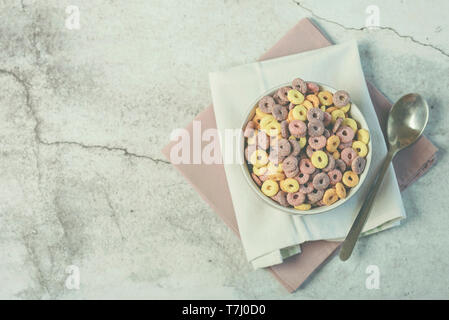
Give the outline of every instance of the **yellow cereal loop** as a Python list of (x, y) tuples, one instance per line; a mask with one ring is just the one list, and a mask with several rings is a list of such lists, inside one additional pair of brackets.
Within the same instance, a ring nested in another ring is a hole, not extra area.
[(307, 119), (307, 110), (304, 106), (300, 105), (298, 105), (294, 107), (292, 111), (293, 118), (296, 120), (306, 121)]
[(349, 126), (352, 130), (354, 130), (355, 133), (357, 130), (357, 123), (354, 119), (350, 118), (345, 118), (343, 121), (343, 125)]
[(283, 173), (270, 173), (272, 174), (268, 174), (268, 178), (271, 180), (277, 181), (281, 181), (285, 179), (285, 174)]
[(281, 131), (281, 125), (276, 121), (272, 122), (270, 122), (267, 126), (262, 129), (271, 137), (277, 136)]
[(276, 195), (279, 190), (279, 186), (278, 183), (272, 180), (266, 180), (262, 185), (261, 189), (264, 194), (269, 197)]
[(298, 206), (293, 207), (297, 210), (304, 211), (310, 210), (311, 208), (311, 204), (305, 203)]
[(368, 144), (370, 139), (370, 135), (368, 131), (365, 129), (359, 129), (357, 132), (357, 140), (360, 141), (365, 144)]
[(267, 166), (267, 167), (269, 174), (276, 173), (282, 173), (283, 171), (282, 167), (282, 163), (276, 164), (272, 163), (274, 162), (269, 162)]
[(332, 123), (335, 123), (338, 118), (346, 119), (345, 118), (345, 113), (338, 109), (336, 110), (335, 110), (331, 113), (332, 119)]
[(326, 144), (326, 148), (329, 152), (333, 153), (333, 152), (337, 151), (337, 149), (340, 144), (340, 138), (337, 136), (335, 135), (331, 135), (327, 140)]
[(358, 184), (359, 180), (359, 178), (357, 174), (356, 174), (352, 171), (347, 171), (343, 174), (342, 181), (347, 187), (354, 187)]
[(257, 175), (258, 176), (260, 176), (266, 173), (268, 169), (267, 168), (266, 166), (259, 167), (255, 166), (253, 166), (253, 173)]
[(287, 139), (289, 140), (293, 140), (297, 141), (296, 137), (292, 135)]
[[(299, 189), (299, 183), (296, 179), (290, 178), (288, 178), (283, 181), (283, 185), (284, 187), (283, 191), (291, 193), (297, 192)], [(281, 188), (282, 190), (282, 185)]]
[(324, 194), (322, 200), (324, 204), (328, 206), (331, 205), (336, 202), (339, 198), (337, 195), (336, 190), (333, 188), (329, 189), (327, 189)]
[(306, 96), (306, 100), (310, 101), (313, 105), (314, 108), (319, 107), (320, 103), (320, 102), (319, 98), (315, 95), (314, 94), (310, 94)]
[(268, 157), (267, 153), (263, 150), (258, 149), (251, 154), (250, 159), (250, 163), (257, 167), (261, 167), (266, 165), (268, 162)]
[(341, 199), (347, 198), (346, 197), (347, 195), (346, 190), (344, 186), (341, 182), (338, 182), (335, 186), (337, 196)]
[(321, 104), (325, 106), (329, 106), (333, 104), (333, 94), (328, 91), (322, 91), (318, 93), (318, 97), (320, 101)]
[(299, 140), (299, 144), (301, 149), (302, 149), (306, 146), (307, 142), (307, 138), (305, 137), (301, 137)]
[(339, 109), (345, 113), (348, 113), (350, 109), (351, 105), (351, 103), (348, 103), (347, 105), (340, 108)]
[(307, 100), (304, 100), (302, 104), (300, 105), (302, 105), (308, 110), (314, 107), (311, 101)]
[(294, 104), (298, 105), (302, 103), (304, 100), (304, 95), (300, 92), (296, 90), (292, 89), (293, 90), (289, 90), (287, 94), (287, 99)]
[(333, 151), (333, 154), (332, 154), (335, 160), (340, 159), (340, 153), (337, 149), (334, 153)]
[(366, 144), (360, 141), (354, 141), (352, 145), (352, 148), (357, 152), (358, 156), (363, 157), (364, 157), (367, 155), (368, 151)]
[(323, 105), (319, 107), (321, 108), (320, 109), (324, 112), (326, 111), (326, 107)]
[(260, 126), (263, 130), (264, 129), (270, 124), (273, 122), (277, 122), (273, 116), (271, 115), (267, 115), (263, 117), (260, 122)]
[(320, 151), (315, 151), (312, 155), (311, 160), (312, 164), (315, 168), (322, 169), (326, 167), (328, 163), (328, 157), (326, 153), (322, 151), (318, 150)]
[(256, 109), (256, 115), (262, 118), (266, 116), (270, 115), (270, 114), (262, 112), (258, 106)]

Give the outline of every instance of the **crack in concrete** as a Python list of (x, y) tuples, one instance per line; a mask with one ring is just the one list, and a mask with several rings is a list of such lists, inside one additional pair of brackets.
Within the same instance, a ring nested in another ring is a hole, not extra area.
[(393, 33), (397, 36), (404, 39), (408, 39), (414, 43), (418, 44), (418, 45), (430, 48), (449, 58), (449, 54), (442, 49), (434, 45), (427, 43), (422, 42), (409, 35), (404, 35), (400, 34), (397, 30), (392, 27), (385, 26), (373, 27), (372, 28), (368, 27), (362, 27), (358, 28), (346, 26), (338, 22), (318, 15), (311, 9), (305, 6), (299, 1), (292, 0), (293, 3), (304, 10), (308, 12), (315, 18), (322, 21), (336, 25), (346, 30), (353, 31), (357, 31), (376, 30), (385, 30), (389, 31)]
[(166, 160), (131, 152), (127, 148), (121, 147), (113, 147), (102, 145), (90, 145), (79, 142), (71, 141), (57, 141), (49, 142), (42, 139), (40, 131), (41, 120), (39, 119), (35, 110), (32, 105), (30, 90), (30, 86), (27, 81), (22, 78), (16, 73), (12, 71), (4, 69), (0, 69), (0, 74), (8, 75), (12, 77), (23, 87), (25, 96), (25, 102), (28, 110), (35, 122), (34, 131), (34, 139), (36, 142), (36, 146), (35, 153), (37, 161), (37, 166), (39, 175), (39, 179), (41, 179), (39, 158), (39, 145), (53, 146), (66, 145), (78, 146), (84, 149), (98, 149), (112, 152), (117, 151), (122, 152), (124, 156), (149, 160), (157, 164), (161, 163), (170, 164), (170, 162)]
[(40, 288), (48, 294), (50, 294), (49, 285), (48, 287), (47, 281), (45, 277), (45, 272), (41, 269), (38, 256), (28, 238), (25, 234), (22, 238), (24, 246), (25, 246), (28, 256), (32, 264), (36, 270), (36, 279), (38, 284)]

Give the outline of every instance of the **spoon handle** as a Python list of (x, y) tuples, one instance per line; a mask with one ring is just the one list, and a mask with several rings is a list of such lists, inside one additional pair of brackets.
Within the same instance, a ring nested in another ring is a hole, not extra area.
[(365, 223), (370, 212), (370, 210), (378, 190), (383, 180), (385, 174), (396, 152), (391, 148), (388, 153), (378, 174), (375, 179), (371, 188), (347, 236), (342, 245), (341, 250), (339, 256), (342, 261), (346, 261), (351, 255), (351, 254)]

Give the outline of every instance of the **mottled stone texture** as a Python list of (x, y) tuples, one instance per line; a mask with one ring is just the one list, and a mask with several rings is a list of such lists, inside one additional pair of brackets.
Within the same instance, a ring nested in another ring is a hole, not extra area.
[[(448, 298), (449, 286), (448, 230), (449, 216), (447, 171), (449, 78), (449, 25), (445, 15), (449, 8), (447, 0), (431, 1), (376, 1), (380, 11), (380, 30), (365, 29), (366, 7), (373, 1), (346, 1), (343, 7), (336, 1), (256, 1), (143, 1), (41, 1), (1, 1), (0, 23), (0, 298), (263, 298)], [(211, 101), (207, 72), (255, 60), (300, 19), (311, 15), (335, 42), (358, 39), (366, 77), (393, 101), (406, 92), (420, 92), (426, 96), (431, 106), (431, 117), (426, 134), (440, 149), (438, 164), (402, 195), (409, 218), (401, 227), (361, 239), (351, 260), (345, 263), (334, 258), (311, 277), (301, 289), (290, 296), (265, 270), (253, 271), (246, 260), (240, 242), (163, 157), (160, 151), (167, 142), (172, 128), (184, 126)], [(66, 7), (71, 4), (79, 6), (81, 29), (71, 31), (65, 27)], [(365, 289), (366, 267), (377, 264), (381, 274), (379, 290)], [(71, 290), (65, 287), (66, 268), (76, 264), (81, 274), (80, 290)]]

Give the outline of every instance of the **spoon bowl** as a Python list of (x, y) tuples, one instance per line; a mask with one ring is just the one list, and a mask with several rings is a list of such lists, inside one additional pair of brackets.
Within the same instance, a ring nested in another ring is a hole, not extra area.
[(418, 94), (412, 93), (403, 96), (394, 104), (389, 114), (387, 125), (387, 132), (389, 147), (396, 149), (398, 151), (414, 143), (421, 135), (428, 121), (429, 112), (427, 101)]

